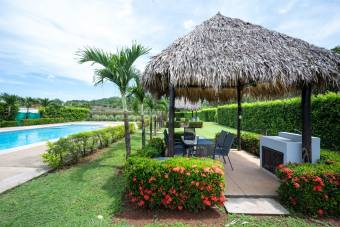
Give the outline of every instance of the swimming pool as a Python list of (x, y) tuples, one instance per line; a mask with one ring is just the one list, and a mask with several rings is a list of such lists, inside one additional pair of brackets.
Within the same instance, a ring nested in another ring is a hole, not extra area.
[(98, 129), (104, 127), (103, 125), (95, 124), (68, 124), (70, 125), (54, 126), (42, 128), (20, 130), (4, 132), (0, 132), (0, 152), (3, 150), (17, 147), (46, 141), (50, 140), (55, 139), (69, 135), (80, 132), (93, 130)]

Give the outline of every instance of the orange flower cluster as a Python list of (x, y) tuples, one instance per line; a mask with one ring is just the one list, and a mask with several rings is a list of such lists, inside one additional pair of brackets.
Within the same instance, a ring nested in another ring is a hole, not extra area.
[(296, 173), (291, 169), (280, 164), (277, 168), (277, 175), (282, 181), (278, 191), (282, 201), (293, 208), (295, 210), (304, 213), (321, 216), (326, 215), (333, 215), (339, 211), (339, 209), (336, 205), (339, 199), (338, 192), (340, 189), (340, 174), (324, 174), (316, 175)]
[[(221, 177), (224, 173), (223, 169), (217, 166), (200, 169), (193, 165), (193, 167), (189, 170), (181, 166), (169, 167), (167, 172), (153, 176), (146, 177), (142, 174), (140, 175), (137, 173), (130, 178), (129, 191), (128, 196), (130, 201), (140, 207), (155, 207), (160, 206), (171, 209), (176, 209), (181, 210), (186, 209), (190, 209), (194, 210), (199, 209), (204, 209), (216, 205), (223, 205), (225, 198), (223, 193), (224, 189), (224, 184)], [(201, 197), (201, 203), (197, 203), (196, 195)], [(216, 173), (220, 177), (216, 178)], [(188, 178), (193, 180), (189, 181), (188, 182)]]

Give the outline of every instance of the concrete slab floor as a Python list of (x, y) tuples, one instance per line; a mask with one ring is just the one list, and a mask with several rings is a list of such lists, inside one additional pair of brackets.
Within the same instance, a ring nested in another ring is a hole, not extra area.
[(262, 215), (287, 215), (290, 213), (281, 205), (275, 200), (271, 198), (230, 198), (224, 203), (227, 213), (240, 214)]
[(41, 154), (44, 153), (47, 147), (46, 145), (39, 145), (32, 147), (12, 152), (3, 154), (0, 153), (0, 193), (1, 193), (19, 185), (34, 178), (43, 174), (49, 171), (48, 166), (42, 161)]
[(259, 158), (248, 153), (243, 151), (232, 150), (229, 155), (231, 161), (233, 166), (234, 170), (232, 170), (228, 161), (225, 165), (225, 170), (226, 188), (225, 195), (228, 197), (276, 197), (277, 193), (276, 191), (279, 186), (279, 181), (277, 177), (260, 167), (260, 162)]

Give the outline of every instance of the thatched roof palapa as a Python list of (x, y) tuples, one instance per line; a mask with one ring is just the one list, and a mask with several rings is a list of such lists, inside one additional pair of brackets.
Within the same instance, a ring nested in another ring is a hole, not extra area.
[[(236, 87), (238, 82), (245, 85), (265, 84), (267, 88), (266, 92), (272, 92), (294, 88), (306, 83), (313, 84), (319, 87), (328, 84), (339, 87), (340, 63), (340, 55), (323, 48), (317, 47), (306, 42), (241, 20), (226, 17), (218, 13), (217, 15), (197, 26), (192, 32), (177, 40), (159, 54), (153, 57), (148, 64), (142, 77), (142, 82), (147, 90), (153, 94), (159, 96), (167, 94), (169, 82), (173, 84), (176, 89), (176, 95), (189, 98), (185, 93), (186, 88), (200, 88), (200, 98), (211, 97), (213, 89), (218, 96), (223, 96), (222, 89)], [(259, 94), (260, 89), (253, 89), (253, 93)], [(225, 90), (225, 97), (229, 92)], [(191, 95), (187, 89), (187, 95)]]
[(238, 110), (237, 125), (238, 149), (241, 149), (241, 95), (245, 93), (256, 95), (275, 95), (301, 88), (302, 122), (302, 159), (307, 162), (311, 162), (311, 124), (310, 103), (312, 87), (339, 87), (340, 81), (340, 55), (308, 43), (300, 39), (295, 38), (237, 19), (229, 18), (219, 14), (197, 26), (192, 32), (177, 40), (159, 54), (153, 57), (147, 65), (141, 80), (144, 87), (156, 96), (169, 95), (169, 139), (168, 146), (169, 154), (172, 155), (174, 150), (174, 132), (173, 125), (175, 96), (182, 97), (192, 101), (203, 99), (211, 100), (227, 99), (237, 96)]

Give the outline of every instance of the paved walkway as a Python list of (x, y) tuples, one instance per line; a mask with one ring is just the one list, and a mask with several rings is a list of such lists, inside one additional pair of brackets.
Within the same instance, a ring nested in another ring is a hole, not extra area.
[(40, 175), (46, 173), (49, 169), (47, 165), (42, 162), (41, 154), (45, 152), (47, 146), (44, 144), (4, 154), (0, 154), (0, 193), (19, 185)]
[[(10, 151), (0, 152), (0, 193), (6, 191), (19, 185), (43, 174), (50, 170), (48, 166), (42, 161), (41, 155), (46, 151), (47, 147), (46, 143), (42, 141), (42, 143), (25, 146), (12, 149)], [(9, 131), (26, 129), (33, 128), (39, 128), (55, 126), (61, 125), (65, 125), (65, 123), (60, 124), (18, 127), (4, 128), (0, 129), (0, 131)], [(123, 123), (121, 122), (76, 122), (76, 124), (100, 123), (106, 126), (113, 126), (118, 125)]]
[(276, 191), (279, 186), (279, 181), (277, 177), (260, 167), (260, 162), (259, 158), (248, 153), (243, 151), (232, 150), (229, 155), (234, 168), (233, 172), (227, 159), (225, 167), (226, 189), (225, 193), (227, 197), (262, 197), (260, 198), (269, 197), (276, 197), (277, 193)]

